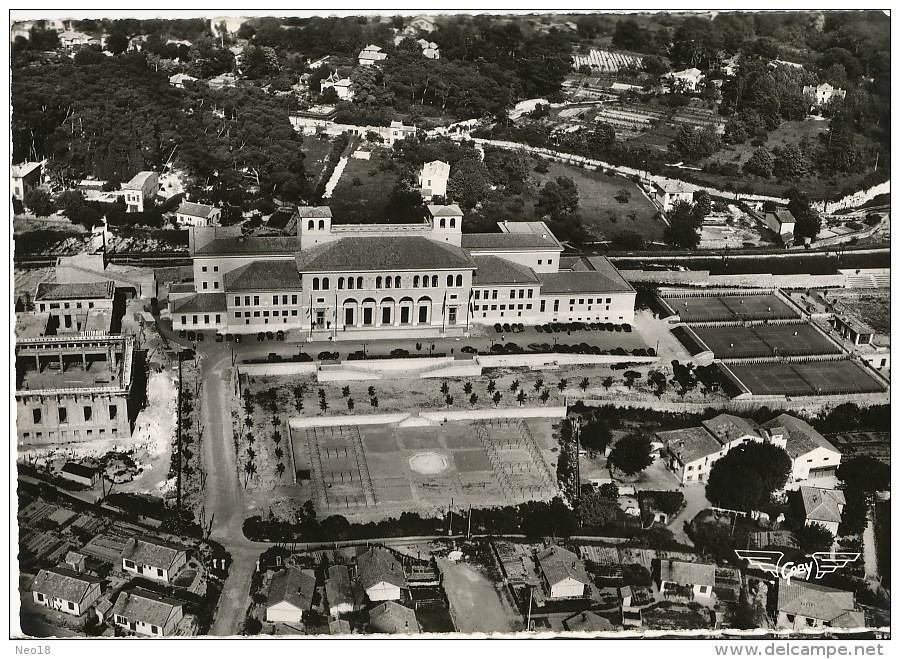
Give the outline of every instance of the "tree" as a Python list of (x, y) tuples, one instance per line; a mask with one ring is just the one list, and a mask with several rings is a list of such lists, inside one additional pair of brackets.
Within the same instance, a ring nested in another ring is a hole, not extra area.
[(653, 463), (652, 448), (650, 438), (642, 433), (634, 432), (625, 435), (616, 442), (608, 457), (609, 464), (617, 469), (627, 476), (632, 476), (644, 470)]
[(552, 221), (564, 221), (572, 217), (577, 211), (579, 203), (578, 189), (573, 179), (561, 176), (554, 181), (547, 181), (538, 196), (538, 200), (535, 209), (539, 216), (549, 216)]
[(106, 50), (115, 55), (121, 54), (127, 50), (129, 44), (129, 40), (126, 34), (121, 31), (117, 30), (110, 32), (106, 39), (105, 46)]
[(794, 232), (795, 236), (799, 238), (807, 238), (814, 239), (821, 229), (821, 219), (817, 211), (812, 208), (809, 198), (798, 190), (794, 189), (788, 193), (789, 201), (787, 209), (794, 217), (796, 222)]
[(542, 378), (538, 378), (535, 382), (533, 386), (535, 392), (539, 392), (544, 385), (544, 381)]
[(346, 386), (342, 387), (342, 394), (345, 398), (350, 396), (350, 388), (349, 386)]
[(771, 153), (766, 148), (759, 148), (753, 154), (744, 164), (744, 170), (749, 173), (765, 178), (771, 177), (774, 170), (774, 159)]
[(580, 381), (579, 385), (579, 389), (580, 387), (583, 392), (586, 392), (586, 390), (590, 385), (590, 383), (589, 378), (585, 377)]
[(580, 525), (584, 527), (599, 527), (614, 521), (621, 515), (621, 510), (616, 502), (598, 492), (592, 492), (579, 497), (576, 506), (576, 516)]
[(832, 532), (822, 525), (814, 522), (815, 523), (806, 524), (794, 531), (794, 535), (801, 550), (808, 554), (818, 552), (831, 551), (834, 541), (834, 536)]
[(475, 393), (471, 393), (469, 400), (471, 406), (473, 406), (477, 404), (479, 398), (477, 394)]
[(640, 233), (631, 229), (626, 229), (615, 234), (612, 238), (612, 242), (614, 246), (620, 249), (632, 251), (636, 251), (645, 249), (646, 243), (644, 236)]
[(583, 425), (581, 429), (580, 442), (583, 448), (591, 451), (604, 452), (612, 439), (612, 432), (606, 423), (598, 420), (595, 420)]
[(467, 395), (471, 394), (473, 389), (472, 384), (469, 382), (465, 382), (463, 386), (463, 392)]
[(452, 406), (454, 401), (454, 397), (448, 394), (446, 395), (445, 396), (445, 402), (448, 407), (448, 408)]
[(712, 200), (708, 191), (704, 190), (698, 190), (694, 195), (694, 206), (692, 210), (694, 216), (700, 222), (708, 216), (712, 210)]
[(631, 192), (626, 188), (621, 188), (618, 192), (614, 198), (621, 204), (625, 204), (629, 202), (631, 198)]
[(496, 383), (493, 379), (488, 382), (486, 389), (487, 387), (487, 392), (492, 394), (495, 391), (496, 387)]
[(557, 387), (561, 394), (566, 389), (568, 385), (568, 383), (567, 379), (563, 378), (557, 383)]
[(370, 403), (372, 407), (377, 409), (379, 404), (379, 401), (377, 396), (372, 396), (370, 400)]
[(286, 470), (285, 466), (282, 462), (278, 462), (276, 466), (276, 471), (279, 477), (282, 477)]
[(76, 66), (88, 66), (100, 64), (105, 62), (106, 58), (97, 47), (86, 46), (82, 46), (74, 56), (73, 61)]
[(54, 213), (57, 207), (50, 196), (46, 191), (39, 189), (35, 189), (25, 194), (24, 199), (25, 206), (34, 213), (37, 217), (45, 217)]
[(349, 411), (353, 411), (355, 404), (355, 402), (352, 397), (348, 397), (346, 401), (347, 407)]
[(614, 483), (611, 482), (602, 484), (597, 490), (600, 495), (606, 498), (610, 499), (614, 501), (618, 499), (619, 495), (619, 491), (618, 486)]
[(514, 393), (519, 389), (519, 384), (520, 384), (518, 379), (514, 379), (510, 384), (509, 390)]
[(665, 376), (662, 372), (655, 370), (648, 371), (648, 381), (654, 389), (654, 392), (660, 399), (666, 388), (667, 384), (667, 380)]
[(485, 199), (490, 189), (490, 174), (482, 161), (478, 159), (467, 159), (458, 163), (453, 167), (447, 186), (447, 193), (464, 208), (470, 209)]
[(641, 373), (633, 370), (628, 370), (623, 373), (624, 381), (627, 388), (630, 389), (632, 388), (635, 381), (636, 380), (642, 377)]
[(781, 178), (791, 178), (803, 176), (809, 171), (809, 164), (803, 150), (797, 144), (786, 144), (776, 154), (773, 165), (773, 171), (775, 175)]
[(527, 394), (523, 391), (525, 390), (519, 390), (519, 391), (516, 398), (520, 406), (522, 406), (527, 399)]
[(601, 382), (602, 386), (608, 391), (610, 387), (614, 384), (615, 380), (612, 376), (605, 376)]
[(727, 454), (715, 462), (710, 470), (706, 490), (707, 498), (716, 505), (726, 508), (746, 511), (757, 510), (768, 504), (772, 493), (782, 488), (788, 480), (792, 467), (791, 459), (783, 449), (773, 444), (757, 442), (748, 442), (731, 449)]
[(495, 407), (498, 406), (502, 398), (502, 394), (498, 391), (494, 391), (492, 398), (493, 404), (494, 402)]
[(325, 412), (328, 410), (328, 403), (326, 399), (324, 398), (320, 398), (319, 402), (319, 406), (322, 411)]
[(256, 473), (257, 469), (255, 464), (252, 460), (248, 460), (244, 466), (245, 479), (245, 483), (244, 487), (246, 488), (250, 479)]
[(449, 392), (449, 386), (447, 382), (443, 381), (440, 387), (440, 393), (444, 395), (445, 397)]
[(542, 404), (546, 404), (546, 403), (550, 396), (550, 392), (548, 389), (544, 389), (539, 398)]
[(686, 202), (681, 201), (676, 203), (673, 209), (668, 216), (668, 226), (664, 229), (663, 236), (664, 241), (671, 245), (688, 249), (694, 249), (699, 245), (700, 239), (699, 231), (700, 225), (694, 212), (692, 205)]

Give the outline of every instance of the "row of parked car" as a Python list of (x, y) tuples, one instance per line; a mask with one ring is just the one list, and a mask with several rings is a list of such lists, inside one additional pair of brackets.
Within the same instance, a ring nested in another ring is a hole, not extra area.
[[(585, 343), (575, 344), (561, 344), (553, 345), (546, 343), (529, 343), (526, 349), (512, 342), (504, 343), (496, 343), (490, 347), (489, 354), (521, 354), (530, 352), (535, 353), (567, 353), (601, 355), (634, 356), (656, 356), (656, 351), (652, 348), (638, 348), (629, 350), (621, 347), (606, 349)], [(478, 350), (471, 346), (463, 346), (460, 351), (467, 353), (478, 354)]]
[[(266, 332), (259, 331), (256, 335), (257, 341), (261, 342), (267, 340), (285, 341), (285, 331), (279, 330), (275, 332), (270, 331)], [(204, 341), (206, 337), (202, 331), (187, 330), (183, 329), (179, 333), (179, 337), (191, 341)], [(241, 343), (244, 335), (228, 333), (224, 334), (220, 333), (215, 333), (215, 342), (221, 342), (226, 341), (228, 342)]]
[(534, 326), (537, 331), (546, 333), (557, 332), (588, 331), (600, 331), (631, 332), (632, 328), (630, 324), (626, 323), (620, 324), (594, 322), (590, 323), (573, 322), (571, 323), (552, 323)]

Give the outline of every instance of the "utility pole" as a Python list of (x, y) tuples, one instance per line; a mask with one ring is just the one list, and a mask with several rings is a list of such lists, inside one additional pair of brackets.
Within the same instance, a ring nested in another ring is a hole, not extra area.
[(533, 597), (533, 586), (529, 586), (529, 604), (527, 617), (526, 624), (526, 631), (531, 631), (531, 617)]
[(469, 539), (471, 538), (471, 530), (472, 512), (472, 508), (471, 503), (469, 507), (468, 518), (468, 524), (466, 537)]

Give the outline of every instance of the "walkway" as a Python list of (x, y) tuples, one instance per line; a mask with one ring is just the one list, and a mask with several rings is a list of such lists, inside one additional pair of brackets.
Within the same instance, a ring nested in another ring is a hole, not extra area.
[(692, 485), (687, 485), (681, 490), (684, 495), (685, 502), (685, 506), (673, 519), (670, 523), (668, 528), (673, 532), (675, 540), (689, 546), (695, 546), (684, 530), (684, 522), (690, 522), (700, 512), (710, 507), (710, 504), (705, 495), (705, 484), (694, 484)]

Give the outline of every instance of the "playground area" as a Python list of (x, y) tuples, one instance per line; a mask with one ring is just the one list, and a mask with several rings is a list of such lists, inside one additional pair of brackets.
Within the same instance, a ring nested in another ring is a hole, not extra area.
[(798, 314), (775, 294), (760, 294), (756, 295), (737, 295), (673, 297), (660, 297), (662, 306), (688, 323), (756, 320), (754, 321), (793, 319), (799, 318)]
[(867, 372), (865, 368), (848, 359), (836, 361), (812, 361), (792, 363), (780, 362), (748, 364), (719, 364), (723, 377), (731, 382), (737, 391), (760, 395), (807, 396), (870, 393), (882, 392), (887, 388)]
[(752, 357), (781, 356), (829, 355), (842, 353), (840, 347), (809, 323), (797, 324), (761, 325), (750, 327), (739, 326), (727, 327), (690, 327), (682, 328), (689, 334), (693, 334), (700, 344), (712, 351), (716, 358), (725, 359)]
[(308, 474), (317, 507), (330, 513), (342, 510), (358, 512), (377, 507), (378, 511), (431, 510), (445, 509), (452, 501), (454, 506), (512, 505), (531, 500), (548, 500), (557, 494), (555, 472), (553, 421), (549, 419), (491, 419), (469, 422), (448, 422), (438, 426), (354, 425), (291, 428), (294, 463), (303, 479)]

